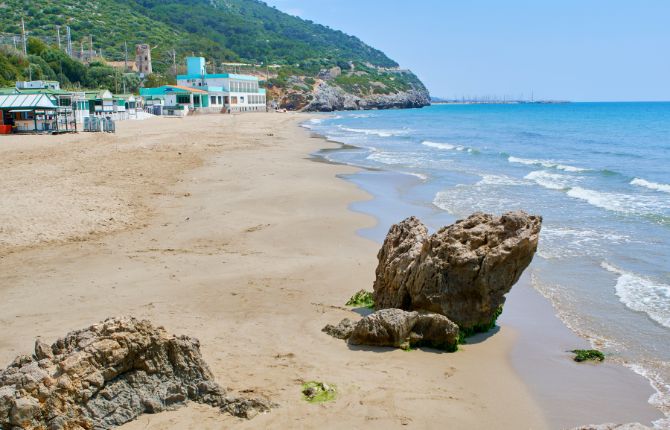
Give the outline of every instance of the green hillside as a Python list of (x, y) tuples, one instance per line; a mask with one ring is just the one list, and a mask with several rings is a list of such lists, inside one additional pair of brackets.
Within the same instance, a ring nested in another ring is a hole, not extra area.
[[(394, 70), (399, 65), (382, 52), (367, 45), (357, 38), (327, 27), (286, 14), (258, 0), (40, 0), (0, 0), (0, 86), (7, 86), (20, 79), (58, 79), (64, 87), (108, 88), (114, 91), (136, 91), (142, 83), (137, 76), (113, 68), (105, 62), (124, 60), (127, 44), (129, 62), (134, 61), (134, 46), (139, 43), (151, 44), (154, 74), (142, 85), (153, 86), (175, 82), (172, 53), (176, 52), (176, 60), (179, 70), (183, 71), (184, 57), (195, 55), (207, 57), (210, 73), (224, 62), (239, 62), (274, 66), (256, 70), (263, 77), (270, 70), (268, 85), (270, 97), (284, 105), (300, 109), (313, 100), (312, 94), (324, 82), (359, 98), (388, 95), (416, 90), (427, 94), (425, 87), (412, 72)], [(105, 60), (96, 59), (92, 64), (85, 64), (73, 59), (57, 48), (57, 27), (61, 28), (61, 44), (66, 44), (65, 25), (70, 27), (73, 52), (88, 51), (93, 39), (93, 48)], [(20, 35), (22, 17), (29, 37), (28, 58), (24, 58), (13, 46), (12, 36)], [(329, 70), (338, 70), (335, 74), (324, 73)]]
[(392, 67), (398, 65), (380, 51), (368, 46), (356, 38), (343, 33), (284, 13), (257, 0), (44, 0), (37, 2), (33, 0), (3, 0), (0, 4), (0, 32), (20, 34), (20, 18), (25, 18), (26, 28), (30, 35), (56, 37), (56, 26), (70, 26), (75, 51), (84, 41), (87, 50), (89, 34), (93, 37), (94, 49), (102, 49), (106, 59), (121, 61), (124, 57), (124, 41), (132, 47), (137, 43), (148, 43), (155, 47), (153, 56), (159, 71), (166, 70), (171, 62), (170, 52), (175, 49), (179, 57), (194, 54), (202, 55), (213, 61), (241, 61), (258, 63), (265, 62), (294, 65), (309, 69), (332, 66), (343, 61), (359, 61), (381, 66)]

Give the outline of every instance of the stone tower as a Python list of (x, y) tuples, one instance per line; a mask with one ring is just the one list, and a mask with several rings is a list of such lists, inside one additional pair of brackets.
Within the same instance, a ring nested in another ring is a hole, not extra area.
[(152, 73), (151, 47), (147, 44), (137, 44), (136, 47), (136, 57), (135, 61), (137, 68), (138, 72), (147, 75)]

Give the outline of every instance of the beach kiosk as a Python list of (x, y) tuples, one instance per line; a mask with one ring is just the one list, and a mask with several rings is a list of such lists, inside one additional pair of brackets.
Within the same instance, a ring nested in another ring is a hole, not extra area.
[(45, 132), (57, 130), (58, 106), (55, 100), (45, 94), (6, 94), (0, 96), (0, 123), (2, 127), (0, 131), (6, 134), (12, 131), (19, 132)]

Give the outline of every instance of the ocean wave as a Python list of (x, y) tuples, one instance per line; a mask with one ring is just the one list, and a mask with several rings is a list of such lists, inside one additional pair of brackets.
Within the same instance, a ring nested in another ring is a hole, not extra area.
[(631, 242), (630, 237), (612, 231), (580, 229), (567, 227), (543, 227), (537, 254), (544, 259), (559, 259), (586, 256), (601, 256), (607, 253), (607, 247), (613, 244), (623, 244)]
[(408, 134), (410, 130), (384, 129), (362, 129), (339, 126), (341, 130), (348, 132), (361, 134), (368, 135), (375, 135), (381, 137), (387, 137), (400, 136)]
[(646, 365), (635, 363), (624, 363), (624, 365), (636, 373), (648, 380), (656, 392), (649, 398), (649, 403), (664, 412), (667, 417), (653, 422), (654, 428), (661, 429), (666, 429), (670, 428), (670, 386), (660, 373), (659, 368), (666, 367), (667, 373), (667, 363), (649, 363)]
[(616, 294), (624, 305), (635, 311), (646, 313), (653, 320), (666, 327), (670, 327), (670, 286), (615, 267), (606, 262), (602, 262), (601, 267), (610, 272), (618, 275), (615, 288)]
[(390, 165), (405, 165), (412, 166), (416, 164), (420, 165), (422, 161), (412, 154), (406, 153), (402, 153), (386, 152), (373, 150), (366, 158), (366, 159), (380, 163)]
[(665, 184), (648, 181), (640, 178), (634, 178), (629, 184), (647, 188), (652, 190), (665, 192), (666, 193), (670, 193), (670, 184)]
[(499, 175), (484, 174), (480, 175), (483, 178), (475, 185), (512, 186), (518, 186), (529, 185), (528, 182), (523, 181), (504, 175)]
[(422, 141), (422, 145), (438, 149), (445, 150), (451, 150), (467, 152), (471, 153), (476, 152), (476, 150), (462, 145), (456, 145), (448, 143), (437, 142), (431, 141)]
[(568, 176), (557, 174), (552, 173), (545, 171), (533, 171), (525, 176), (524, 178), (535, 182), (539, 185), (545, 188), (555, 190), (564, 190), (570, 188), (573, 178)]
[(437, 192), (433, 200), (433, 205), (457, 217), (465, 217), (471, 213), (477, 211), (492, 213), (502, 213), (512, 210), (523, 209), (517, 199), (504, 197), (499, 193), (494, 193), (488, 194), (484, 191), (490, 186), (475, 186), (474, 193), (472, 186), (460, 185), (443, 191)]
[(509, 156), (507, 160), (511, 163), (541, 166), (547, 168), (552, 168), (569, 172), (583, 172), (588, 171), (591, 169), (582, 168), (569, 165), (561, 164), (551, 160), (533, 159), (528, 159), (511, 156)]
[(399, 173), (406, 175), (412, 176), (417, 178), (421, 180), (422, 182), (426, 182), (428, 179), (428, 175), (420, 173), (404, 171), (400, 171)]
[(670, 202), (651, 196), (630, 195), (626, 194), (601, 192), (576, 186), (567, 191), (568, 196), (585, 201), (591, 205), (615, 212), (630, 214), (660, 216), (662, 222), (667, 217), (661, 213), (670, 209)]

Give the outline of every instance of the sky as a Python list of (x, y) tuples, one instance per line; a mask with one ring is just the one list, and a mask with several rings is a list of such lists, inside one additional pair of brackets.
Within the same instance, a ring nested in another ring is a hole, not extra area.
[(264, 0), (282, 11), (355, 35), (370, 45), (381, 50), (405, 68), (411, 69), (427, 86), (433, 96), (451, 98), (491, 96), (580, 101), (670, 101), (670, 0), (412, 0)]

